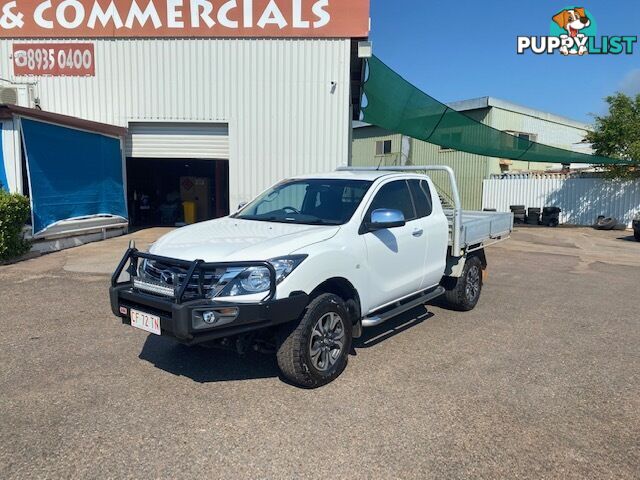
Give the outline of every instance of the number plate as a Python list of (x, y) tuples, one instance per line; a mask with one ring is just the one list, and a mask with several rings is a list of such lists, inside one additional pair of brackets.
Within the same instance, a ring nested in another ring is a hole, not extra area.
[(131, 325), (136, 328), (158, 335), (161, 335), (160, 321), (160, 317), (146, 313), (131, 309), (130, 311), (131, 321)]

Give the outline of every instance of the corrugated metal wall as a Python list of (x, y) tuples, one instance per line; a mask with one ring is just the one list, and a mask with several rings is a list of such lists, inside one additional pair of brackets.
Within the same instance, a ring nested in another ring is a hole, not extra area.
[[(369, 127), (354, 128), (353, 132), (351, 165), (356, 166), (376, 166), (380, 165), (387, 166), (399, 165), (401, 160), (402, 142), (402, 134), (392, 133), (378, 127), (371, 126)], [(389, 140), (392, 142), (391, 153), (387, 155), (376, 155), (376, 143), (379, 141), (386, 141)]]
[(96, 77), (64, 77), (12, 78), (11, 40), (0, 40), (0, 70), (2, 77), (18, 81), (37, 81), (36, 90), (44, 110), (125, 126), (131, 121), (200, 121), (228, 123), (230, 138), (230, 199), (232, 210), (240, 201), (249, 199), (272, 183), (286, 176), (332, 169), (348, 162), (350, 119), (349, 115), (350, 89), (350, 40), (346, 39), (111, 39), (91, 40), (95, 45)]
[(524, 205), (528, 208), (533, 207), (542, 208), (548, 206), (556, 206), (562, 209), (560, 220), (563, 223), (578, 225), (592, 225), (599, 215), (616, 218), (630, 227), (634, 215), (640, 211), (640, 180), (623, 182), (596, 178), (578, 178), (554, 174), (533, 176), (523, 175), (510, 175), (504, 178), (484, 180), (483, 208), (493, 208), (503, 212), (510, 212), (510, 205)]
[[(488, 165), (493, 158), (452, 150), (442, 151), (438, 146), (418, 140), (412, 140), (412, 164), (417, 165), (445, 165), (451, 167), (455, 172), (463, 208), (469, 210), (480, 210), (482, 201), (482, 183), (487, 174)], [(450, 196), (449, 180), (447, 175), (443, 172), (428, 172), (430, 176), (438, 188), (439, 192)]]
[(0, 161), (4, 165), (0, 167), (4, 172), (4, 179), (7, 183), (3, 187), (10, 192), (19, 192), (21, 188), (22, 178), (19, 174), (20, 166), (20, 138), (15, 129), (13, 120), (4, 120), (1, 122), (1, 129), (0, 133), (1, 139), (0, 143), (2, 151), (0, 157)]
[[(463, 208), (471, 210), (480, 209), (482, 201), (482, 182), (487, 174), (490, 158), (453, 150), (441, 151), (439, 146), (413, 139), (409, 139), (411, 143), (408, 165), (446, 165), (453, 168), (458, 180)], [(351, 165), (356, 166), (385, 166), (404, 165), (400, 153), (402, 141), (402, 134), (389, 134), (376, 127), (364, 127), (354, 129)], [(441, 193), (450, 195), (448, 178), (445, 173), (436, 172), (430, 172), (431, 177)], [(392, 154), (383, 156), (375, 155), (376, 141), (392, 140)]]
[[(559, 123), (550, 119), (543, 119), (495, 107), (491, 111), (491, 126), (501, 131), (522, 132), (536, 135), (536, 141), (543, 144), (555, 146), (560, 148), (588, 153), (593, 153), (581, 143), (587, 134), (587, 130), (571, 125)], [(560, 168), (561, 164), (512, 161), (510, 171), (527, 170), (543, 171), (552, 168)], [(491, 173), (499, 173), (499, 170)]]

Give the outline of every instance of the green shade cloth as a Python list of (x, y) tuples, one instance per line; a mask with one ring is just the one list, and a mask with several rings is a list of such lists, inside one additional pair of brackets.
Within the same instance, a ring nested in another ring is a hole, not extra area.
[(374, 56), (368, 60), (368, 77), (362, 88), (367, 102), (363, 109), (365, 122), (417, 139), (448, 148), (481, 155), (522, 161), (550, 163), (619, 164), (631, 163), (621, 160), (575, 152), (534, 142), (514, 136), (483, 124), (463, 114), (452, 109), (416, 88)]

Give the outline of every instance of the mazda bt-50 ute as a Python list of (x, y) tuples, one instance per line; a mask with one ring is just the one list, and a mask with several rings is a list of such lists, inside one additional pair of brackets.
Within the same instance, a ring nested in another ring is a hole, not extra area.
[[(190, 345), (215, 343), (236, 347), (241, 351), (253, 346), (264, 351), (269, 345), (276, 353), (279, 367), (286, 378), (303, 387), (318, 387), (335, 379), (345, 369), (353, 338), (359, 337), (363, 330), (442, 295), (450, 307), (462, 311), (474, 309), (480, 297), (487, 263), (484, 246), (509, 237), (514, 222), (510, 213), (461, 211), (456, 179), (448, 166), (367, 169), (347, 168), (331, 173), (290, 178), (277, 184), (228, 217), (180, 228), (159, 239), (146, 254), (130, 247), (113, 275), (110, 296), (113, 313), (128, 325)], [(438, 171), (449, 179), (448, 200), (444, 205), (430, 177), (417, 171)]]

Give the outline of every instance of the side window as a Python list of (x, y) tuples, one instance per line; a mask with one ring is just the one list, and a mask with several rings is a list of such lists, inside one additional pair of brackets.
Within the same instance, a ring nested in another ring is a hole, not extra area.
[(369, 220), (372, 212), (377, 209), (391, 209), (400, 210), (404, 215), (406, 221), (414, 220), (416, 217), (413, 204), (406, 180), (400, 180), (391, 182), (385, 185), (378, 191), (369, 208), (366, 218)]
[(431, 192), (427, 181), (423, 180), (419, 180), (409, 180), (409, 184), (415, 207), (418, 218), (422, 218), (431, 215), (432, 211), (432, 203)]

